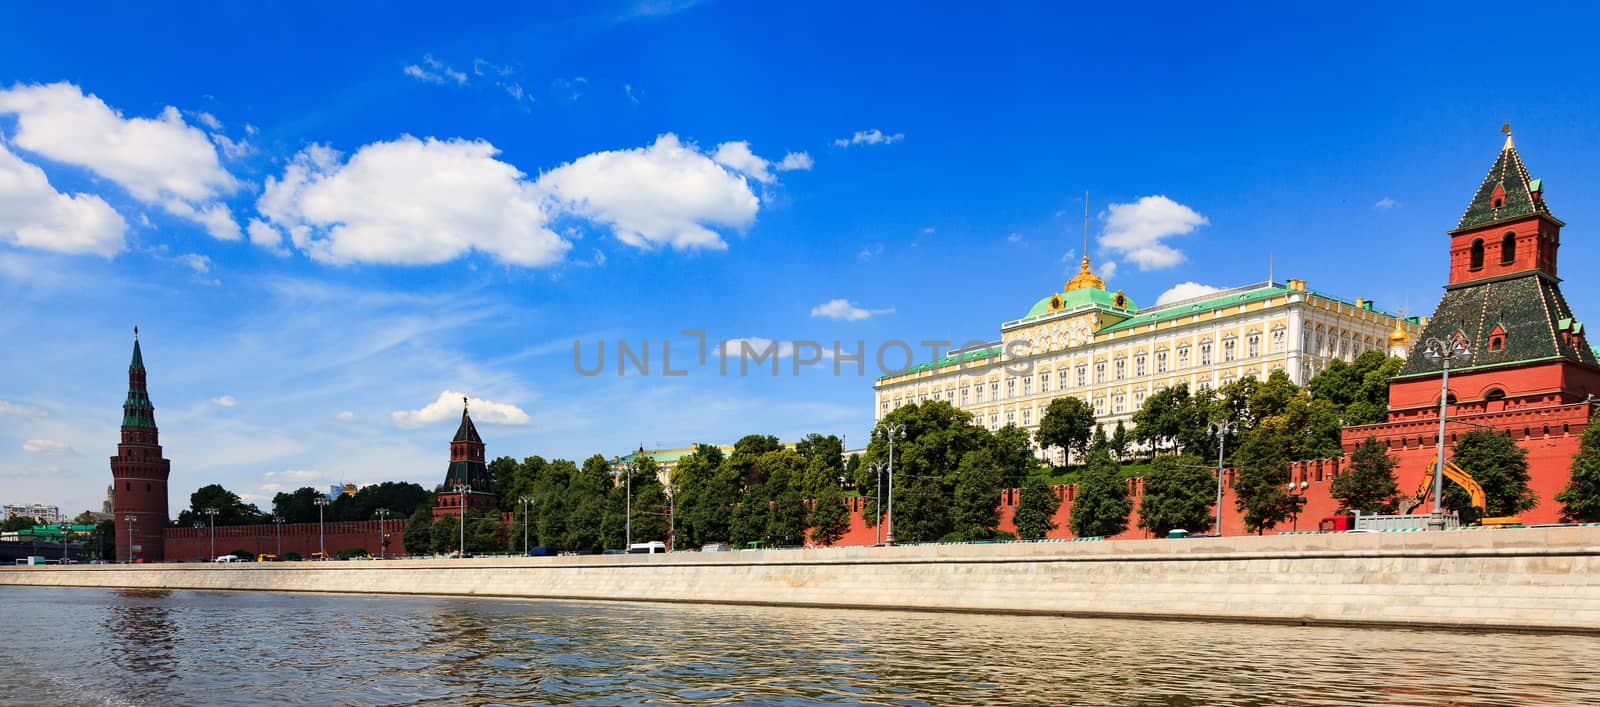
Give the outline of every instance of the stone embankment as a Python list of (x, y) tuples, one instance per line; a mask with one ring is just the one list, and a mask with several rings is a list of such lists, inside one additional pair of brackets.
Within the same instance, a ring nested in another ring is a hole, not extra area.
[(1009, 613), (1130, 618), (1600, 633), (1600, 526), (1409, 533), (1325, 534), (1197, 539), (959, 545), (497, 559), (20, 567), (0, 568), (0, 585), (441, 595)]

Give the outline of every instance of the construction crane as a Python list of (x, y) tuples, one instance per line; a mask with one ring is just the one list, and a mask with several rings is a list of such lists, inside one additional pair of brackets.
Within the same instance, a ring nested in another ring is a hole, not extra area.
[[(1478, 509), (1481, 515), (1486, 513), (1486, 493), (1470, 474), (1453, 463), (1447, 462), (1444, 466), (1444, 477), (1465, 489), (1469, 495), (1470, 505)], [(1433, 488), (1434, 474), (1438, 464), (1430, 464), (1421, 481), (1418, 492), (1412, 497), (1403, 499), (1400, 508), (1402, 514), (1409, 514), (1416, 508), (1428, 500)], [(1486, 517), (1480, 518), (1480, 524), (1487, 526), (1500, 526), (1521, 525), (1521, 517), (1514, 516)]]

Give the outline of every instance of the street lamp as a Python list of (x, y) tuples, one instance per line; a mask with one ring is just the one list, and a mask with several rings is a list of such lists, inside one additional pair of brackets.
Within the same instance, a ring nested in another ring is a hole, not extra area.
[(875, 539), (877, 545), (882, 545), (883, 522), (883, 484), (882, 479), (886, 465), (880, 462), (869, 465), (869, 469), (875, 473), (875, 494), (873, 498), (874, 502), (875, 520), (874, 524), (876, 532)]
[(452, 487), (458, 495), (457, 503), (459, 514), (459, 542), (458, 549), (459, 557), (464, 559), (466, 556), (464, 544), (465, 510), (466, 512), (466, 495), (472, 488), (467, 484), (458, 482)]
[(893, 507), (894, 473), (894, 442), (896, 437), (905, 438), (905, 425), (891, 423), (884, 426), (883, 432), (889, 443), (888, 478), (888, 516), (885, 542), (889, 545), (895, 545), (894, 532)]
[(275, 557), (280, 560), (282, 559), (281, 540), (281, 528), (285, 520), (282, 516), (274, 515), (273, 522), (276, 528), (276, 539), (275, 548), (276, 552)]
[(1428, 524), (1429, 530), (1443, 530), (1445, 526), (1442, 503), (1445, 451), (1445, 439), (1447, 415), (1449, 372), (1453, 362), (1460, 360), (1463, 365), (1469, 365), (1474, 354), (1464, 337), (1452, 337), (1450, 341), (1434, 338), (1427, 339), (1424, 355), (1429, 361), (1440, 365), (1442, 370), (1436, 467), (1434, 475), (1433, 508)]
[(1227, 435), (1236, 433), (1238, 429), (1237, 423), (1232, 421), (1212, 422), (1208, 424), (1208, 433), (1218, 438), (1219, 450), (1218, 454), (1215, 513), (1215, 525), (1214, 532), (1219, 538), (1222, 534), (1221, 524), (1223, 477), (1223, 464), (1225, 445)]
[[(193, 526), (196, 530), (196, 536), (197, 540), (199, 535), (201, 530), (207, 526), (204, 522), (197, 521), (193, 523)], [(204, 557), (198, 558), (200, 561), (204, 561)]]
[(137, 519), (135, 515), (126, 515), (124, 519), (128, 526), (128, 540), (129, 544), (128, 561), (129, 565), (133, 563), (134, 543), (134, 537), (135, 523)]
[(313, 501), (318, 508), (319, 544), (319, 555), (321, 560), (326, 560), (327, 556), (325, 550), (324, 517), (324, 508), (330, 504), (330, 500), (325, 496), (318, 495)]
[(390, 512), (387, 508), (378, 508), (375, 512), (379, 519), (380, 527), (380, 560), (386, 557), (386, 547), (388, 543), (388, 537), (385, 526), (385, 522)]
[(518, 501), (523, 506), (524, 532), (524, 552), (525, 556), (529, 554), (529, 535), (528, 531), (529, 523), (529, 509), (533, 500), (531, 496), (524, 495), (519, 497)]
[(215, 546), (215, 529), (216, 523), (215, 519), (219, 512), (217, 508), (207, 508), (202, 512), (210, 517), (210, 539), (209, 543), (210, 553), (210, 559), (216, 559)]

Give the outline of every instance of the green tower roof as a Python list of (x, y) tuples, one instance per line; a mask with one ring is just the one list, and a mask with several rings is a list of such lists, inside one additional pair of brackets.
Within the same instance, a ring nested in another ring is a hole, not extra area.
[(1504, 221), (1536, 215), (1543, 215), (1554, 219), (1544, 201), (1542, 180), (1532, 179), (1515, 148), (1508, 130), (1505, 145), (1466, 209), (1455, 231), (1462, 231)]

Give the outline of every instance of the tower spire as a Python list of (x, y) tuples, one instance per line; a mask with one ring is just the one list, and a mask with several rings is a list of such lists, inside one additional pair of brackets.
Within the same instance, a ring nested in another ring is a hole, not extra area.
[(1505, 123), (1502, 127), (1502, 131), (1506, 136), (1505, 142), (1501, 151), (1511, 150), (1515, 149), (1512, 137), (1511, 123)]

